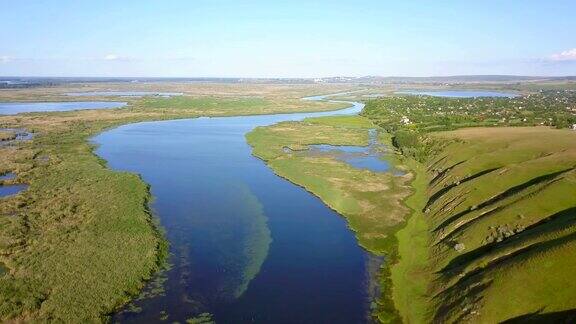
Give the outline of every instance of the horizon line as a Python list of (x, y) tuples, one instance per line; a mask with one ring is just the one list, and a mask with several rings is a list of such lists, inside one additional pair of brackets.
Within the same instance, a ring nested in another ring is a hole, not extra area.
[(417, 79), (430, 78), (446, 78), (469, 77), (498, 77), (521, 78), (576, 78), (576, 75), (534, 75), (512, 74), (455, 74), (453, 75), (441, 75), (419, 76), (385, 75), (375, 75), (353, 76), (342, 75), (309, 77), (286, 77), (280, 76), (276, 77), (272, 76), (253, 77), (231, 76), (93, 76), (80, 76), (76, 75), (64, 76), (21, 75), (0, 75), (0, 79), (23, 78), (28, 78), (49, 79), (47, 78), (59, 79), (72, 78), (83, 79), (283, 79), (287, 80), (300, 79), (308, 79), (312, 80), (317, 79), (329, 79), (344, 78), (351, 79), (374, 78), (413, 78)]

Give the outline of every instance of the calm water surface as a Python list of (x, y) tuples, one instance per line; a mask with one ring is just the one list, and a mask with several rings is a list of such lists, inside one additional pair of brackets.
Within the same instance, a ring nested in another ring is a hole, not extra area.
[(398, 91), (394, 93), (398, 94), (419, 95), (425, 95), (439, 97), (464, 98), (487, 97), (503, 97), (510, 98), (517, 97), (518, 94), (502, 92), (491, 91), (473, 90), (457, 90), (435, 91), (427, 91), (411, 90), (406, 91)]
[(106, 109), (117, 108), (125, 106), (126, 102), (106, 102), (89, 101), (85, 102), (45, 102), (23, 103), (0, 103), (0, 115), (13, 115), (21, 113), (38, 112), (47, 112), (68, 111), (94, 109)]
[(373, 128), (369, 133), (369, 146), (337, 146), (324, 144), (316, 145), (310, 145), (308, 151), (304, 152), (304, 154), (314, 156), (331, 156), (352, 166), (359, 169), (366, 169), (375, 172), (383, 172), (390, 171), (390, 167), (389, 163), (381, 158), (382, 154), (386, 150), (385, 146), (379, 143), (377, 139), (377, 131)]
[(0, 197), (5, 197), (17, 194), (21, 191), (25, 190), (28, 186), (24, 184), (15, 184), (13, 185), (0, 185)]
[(150, 186), (155, 199), (151, 206), (158, 216), (170, 242), (172, 268), (164, 274), (164, 294), (139, 301), (114, 316), (115, 321), (139, 323), (162, 320), (182, 322), (204, 312), (210, 312), (218, 323), (366, 323), (370, 296), (368, 287), (374, 285), (368, 270), (374, 267), (374, 259), (360, 248), (343, 218), (325, 206), (320, 200), (298, 187), (274, 175), (264, 163), (251, 155), (251, 149), (245, 141), (245, 134), (255, 127), (291, 120), (300, 120), (306, 117), (358, 113), (364, 105), (355, 102), (353, 107), (336, 112), (194, 119), (130, 124), (105, 132), (93, 139), (99, 146), (97, 154), (108, 161), (110, 168), (139, 173)]
[(11, 180), (15, 179), (16, 175), (16, 174), (12, 172), (8, 172), (8, 173), (1, 175), (0, 176), (0, 180)]

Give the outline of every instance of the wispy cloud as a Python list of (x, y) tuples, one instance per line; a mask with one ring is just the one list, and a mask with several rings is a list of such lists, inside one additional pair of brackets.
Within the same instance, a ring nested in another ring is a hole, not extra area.
[(576, 61), (576, 48), (572, 48), (574, 49), (567, 50), (560, 53), (554, 54), (549, 57), (553, 61)]
[(7, 56), (3, 55), (5, 56), (0, 56), (0, 63), (7, 63), (11, 61), (12, 60), (11, 57)]
[(104, 56), (103, 59), (107, 61), (131, 61), (134, 59), (131, 57), (126, 56), (122, 56), (115, 54), (108, 54)]

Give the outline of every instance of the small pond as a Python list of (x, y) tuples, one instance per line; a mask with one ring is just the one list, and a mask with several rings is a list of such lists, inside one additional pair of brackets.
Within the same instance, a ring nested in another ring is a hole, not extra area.
[(11, 172), (8, 173), (0, 175), (0, 180), (11, 180), (15, 179), (16, 175), (15, 173)]
[(439, 97), (460, 98), (492, 97), (498, 97), (511, 98), (519, 96), (518, 94), (507, 92), (490, 91), (478, 90), (433, 90), (429, 91), (423, 90), (408, 90), (404, 91), (398, 91), (394, 94), (413, 95), (422, 95)]
[(13, 115), (21, 113), (40, 112), (48, 112), (71, 111), (78, 110), (101, 109), (106, 109), (119, 108), (125, 106), (127, 102), (117, 102), (95, 101), (86, 101), (82, 102), (41, 102), (19, 103), (0, 103), (0, 115)]
[(0, 131), (14, 133), (15, 137), (15, 138), (2, 141), (0, 141), (0, 147), (14, 144), (16, 142), (23, 141), (27, 141), (32, 139), (34, 135), (30, 132), (25, 129), (17, 128), (0, 128)]
[(16, 184), (12, 185), (1, 185), (0, 188), (0, 197), (5, 197), (14, 195), (26, 189), (27, 189), (28, 185), (22, 184)]
[(389, 163), (381, 158), (383, 153), (386, 151), (386, 147), (377, 141), (377, 131), (373, 129), (369, 131), (369, 146), (337, 146), (324, 144), (316, 145), (310, 145), (308, 150), (305, 154), (313, 156), (331, 156), (356, 168), (369, 170), (375, 172), (383, 172), (390, 171), (390, 167)]

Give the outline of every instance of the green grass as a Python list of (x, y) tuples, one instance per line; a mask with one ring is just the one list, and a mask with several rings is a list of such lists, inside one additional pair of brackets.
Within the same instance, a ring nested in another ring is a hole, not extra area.
[[(138, 294), (144, 283), (161, 265), (166, 253), (166, 245), (148, 208), (150, 193), (145, 183), (137, 175), (109, 170), (103, 161), (95, 156), (89, 138), (105, 129), (132, 122), (205, 116), (222, 116), (334, 109), (342, 107), (328, 103), (295, 102), (283, 99), (250, 100), (216, 99), (188, 101), (165, 99), (135, 101), (127, 108), (119, 109), (50, 113), (39, 113), (0, 117), (0, 127), (25, 128), (35, 132), (34, 140), (12, 147), (0, 147), (0, 172), (14, 172), (18, 175), (14, 182), (29, 183), (29, 188), (15, 196), (0, 199), (0, 263), (5, 265), (7, 271), (0, 279), (0, 320), (75, 322), (102, 322), (108, 320), (106, 316)], [(246, 272), (246, 281), (254, 274), (256, 264)]]
[(366, 118), (359, 118), (347, 116), (326, 116), (328, 117), (316, 118), (305, 118), (304, 122), (317, 125), (324, 125), (337, 127), (354, 128), (364, 128), (366, 129), (371, 128), (375, 128), (374, 124), (370, 120)]
[(348, 104), (336, 103), (307, 101), (303, 101), (299, 99), (285, 99), (277, 100), (257, 97), (237, 98), (203, 97), (176, 96), (169, 98), (146, 98), (138, 107), (144, 110), (151, 109), (177, 113), (183, 110), (193, 109), (199, 114), (212, 116), (221, 115), (250, 115), (276, 113), (285, 113), (311, 111), (321, 111), (332, 110), (346, 107)]
[[(147, 205), (149, 194), (147, 186), (135, 175), (111, 172), (92, 153), (92, 149), (85, 139), (91, 134), (77, 129), (56, 135), (42, 133), (37, 135), (33, 142), (24, 144), (14, 153), (12, 163), (18, 173), (19, 180), (30, 184), (29, 188), (15, 197), (2, 199), (0, 203), (0, 246), (3, 261), (11, 272), (0, 280), (0, 317), (5, 319), (15, 317), (43, 320), (82, 321), (101, 321), (103, 315), (128, 300), (130, 295), (138, 292), (143, 282), (159, 267), (165, 248), (165, 243), (154, 226)], [(51, 158), (45, 162), (34, 158), (39, 152)]]
[(221, 110), (256, 109), (260, 109), (270, 104), (268, 101), (261, 98), (244, 98), (222, 99), (210, 97), (200, 98), (196, 97), (176, 96), (169, 98), (149, 98), (144, 100), (143, 103), (144, 108), (175, 109), (184, 109), (192, 107), (196, 109), (209, 110)]
[(407, 323), (422, 323), (428, 315), (428, 287), (431, 277), (428, 269), (429, 253), (428, 249), (430, 236), (429, 227), (422, 209), (427, 199), (426, 191), (428, 182), (428, 178), (424, 168), (420, 163), (406, 158), (403, 162), (415, 175), (411, 183), (413, 194), (405, 200), (405, 204), (412, 210), (411, 214), (405, 226), (396, 233), (398, 244), (398, 261), (391, 267), (391, 280), (393, 287), (393, 298), (395, 306), (398, 310), (403, 321)]
[[(409, 323), (442, 322), (468, 322), (495, 323), (532, 314), (536, 318), (576, 308), (575, 288), (570, 275), (576, 264), (572, 256), (576, 247), (576, 197), (568, 193), (576, 192), (576, 178), (573, 170), (576, 165), (576, 132), (531, 126), (530, 128), (463, 129), (456, 131), (431, 134), (442, 145), (424, 165), (408, 160), (404, 162), (418, 175), (412, 183), (414, 193), (405, 203), (414, 210), (405, 227), (397, 233), (399, 261), (392, 268), (393, 294), (395, 305), (404, 321)], [(511, 228), (505, 235), (496, 236), (499, 228)], [(462, 244), (464, 249), (459, 251), (455, 249), (456, 244)]]
[[(571, 274), (576, 265), (574, 260), (576, 231), (576, 196), (568, 193), (576, 192), (576, 132), (538, 127), (527, 128), (467, 129), (433, 135), (449, 142), (428, 164), (429, 177), (437, 179), (429, 185), (429, 199), (426, 215), (432, 236), (430, 244), (431, 264), (430, 272), (436, 273), (434, 282), (429, 287), (430, 294), (435, 295), (432, 318), (437, 321), (471, 321), (493, 323), (529, 314), (558, 312), (576, 308), (576, 286), (571, 279)], [(462, 250), (455, 249), (456, 244), (461, 244)]]

